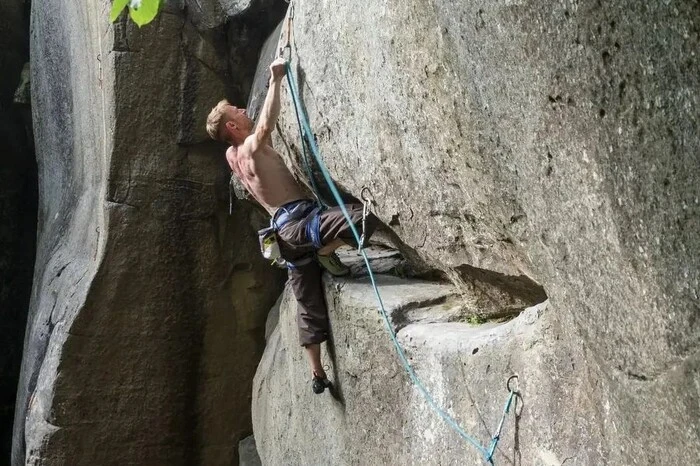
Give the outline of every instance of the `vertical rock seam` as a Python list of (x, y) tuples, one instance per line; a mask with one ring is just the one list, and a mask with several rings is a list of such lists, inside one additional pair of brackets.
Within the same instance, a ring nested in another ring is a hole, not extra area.
[(0, 70), (0, 153), (2, 158), (0, 165), (0, 251), (0, 457), (9, 458), (12, 438), (12, 429), (17, 389), (22, 357), (22, 349), (31, 292), (36, 243), (37, 199), (37, 170), (33, 147), (29, 95), (28, 70), (26, 64), (29, 59), (29, 1), (9, 0), (0, 3)]

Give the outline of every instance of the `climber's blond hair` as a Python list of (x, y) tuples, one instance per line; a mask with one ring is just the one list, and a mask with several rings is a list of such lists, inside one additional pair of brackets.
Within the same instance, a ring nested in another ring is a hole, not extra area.
[(224, 142), (220, 136), (220, 128), (224, 114), (225, 116), (226, 107), (232, 105), (225, 99), (223, 99), (212, 109), (207, 118), (206, 126), (206, 130), (208, 134), (212, 139)]

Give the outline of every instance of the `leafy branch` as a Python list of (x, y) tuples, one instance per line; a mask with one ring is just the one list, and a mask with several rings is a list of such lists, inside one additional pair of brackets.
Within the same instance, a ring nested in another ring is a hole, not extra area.
[(129, 15), (134, 22), (140, 27), (145, 25), (151, 22), (157, 14), (161, 5), (161, 0), (114, 0), (113, 3), (110, 15), (110, 21), (115, 22), (122, 12), (128, 7)]

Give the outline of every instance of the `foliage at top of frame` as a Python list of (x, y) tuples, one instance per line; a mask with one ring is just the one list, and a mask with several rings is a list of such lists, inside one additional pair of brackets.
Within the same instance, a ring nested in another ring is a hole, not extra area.
[(112, 22), (116, 21), (124, 9), (128, 7), (129, 15), (134, 22), (140, 27), (150, 23), (156, 16), (159, 10), (161, 4), (161, 0), (114, 0), (110, 14), (110, 21)]

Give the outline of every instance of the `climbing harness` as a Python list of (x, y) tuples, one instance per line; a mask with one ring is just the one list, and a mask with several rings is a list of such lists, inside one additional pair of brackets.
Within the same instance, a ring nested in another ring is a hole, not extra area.
[[(364, 221), (368, 213), (371, 200), (365, 194), (365, 189), (361, 194), (364, 203), (363, 214), (363, 236), (359, 234), (345, 206), (339, 191), (321, 157), (310, 126), (309, 120), (299, 96), (299, 92), (288, 61), (286, 71), (289, 90), (293, 103), (302, 139), (302, 146), (307, 147), (313, 156), (330, 190), (345, 218), (359, 247), (359, 252), (362, 256), (379, 306), (379, 311), (400, 360), (411, 381), (419, 390), (430, 407), (455, 431), (465, 440), (474, 446), (482, 455), (485, 462), (493, 465), (493, 456), (498, 444), (505, 419), (518, 392), (516, 388), (511, 388), (511, 382), (517, 380), (517, 376), (510, 377), (506, 385), (509, 393), (498, 427), (492, 438), (488, 447), (482, 445), (478, 440), (466, 433), (452, 417), (439, 406), (420, 380), (409, 362), (392, 326), (385, 308), (367, 255), (364, 249)], [(311, 173), (309, 163), (305, 156), (304, 161), (308, 172)], [(316, 190), (315, 183), (311, 177), (312, 187)]]
[(290, 221), (300, 220), (304, 218), (310, 218), (305, 227), (305, 235), (310, 241), (314, 248), (319, 249), (323, 247), (320, 231), (320, 219), (321, 207), (316, 203), (310, 200), (293, 201), (280, 207), (273, 217), (271, 224), (276, 230), (281, 229), (284, 224)]
[(271, 219), (269, 227), (258, 230), (258, 236), (261, 253), (263, 257), (271, 261), (273, 265), (283, 268), (294, 269), (314, 261), (314, 256), (310, 253), (292, 261), (283, 258), (281, 252), (278, 239), (278, 232), (287, 222), (300, 220), (304, 218), (312, 218), (305, 225), (305, 234), (316, 249), (322, 248), (320, 232), (320, 216), (321, 206), (310, 200), (296, 200), (288, 203), (278, 208)]

